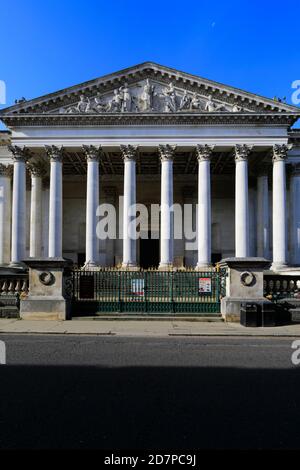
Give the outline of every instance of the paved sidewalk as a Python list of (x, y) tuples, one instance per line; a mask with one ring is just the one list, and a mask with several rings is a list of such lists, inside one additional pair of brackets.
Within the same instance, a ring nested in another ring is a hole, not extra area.
[(237, 323), (209, 322), (165, 320), (156, 321), (138, 320), (107, 320), (53, 321), (36, 321), (9, 319), (0, 319), (0, 333), (13, 333), (64, 334), (108, 335), (149, 337), (184, 336), (251, 336), (300, 337), (300, 324), (276, 327), (264, 328), (246, 328)]

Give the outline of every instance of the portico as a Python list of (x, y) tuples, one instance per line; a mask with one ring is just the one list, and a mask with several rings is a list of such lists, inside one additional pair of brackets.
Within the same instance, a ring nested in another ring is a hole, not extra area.
[[(81, 149), (81, 164), (85, 171), (81, 178), (65, 174), (62, 168), (69, 163), (70, 155), (65, 147), (47, 147), (38, 151), (39, 160), (34, 156), (37, 152), (10, 146), (13, 157), (14, 176), (12, 180), (7, 166), (3, 181), (4, 207), (9, 206), (12, 185), (12, 215), (19, 223), (12, 226), (11, 262), (20, 263), (26, 254), (24, 230), (26, 218), (29, 232), (29, 256), (71, 256), (63, 242), (63, 221), (70, 211), (68, 201), (64, 202), (63, 187), (73, 181), (72, 185), (79, 187), (85, 212), (86, 225), (85, 236), (85, 262), (92, 266), (108, 264), (101, 257), (101, 241), (96, 237), (97, 208), (101, 200), (106, 202), (106, 187), (115, 181), (115, 191), (123, 200), (123, 214), (119, 214), (123, 225), (123, 239), (115, 240), (114, 255), (115, 263), (122, 262), (123, 268), (134, 268), (139, 266), (138, 240), (134, 233), (135, 229), (132, 207), (135, 203), (160, 203), (160, 220), (155, 229), (159, 231), (160, 245), (160, 268), (168, 268), (185, 263), (185, 247), (180, 251), (180, 240), (174, 240), (174, 231), (172, 207), (174, 203), (184, 205), (183, 194), (181, 200), (177, 193), (184, 192), (188, 182), (192, 189), (193, 215), (197, 219), (197, 242), (193, 248), (194, 267), (201, 270), (209, 268), (212, 262), (212, 214), (220, 182), (226, 173), (227, 181), (236, 188), (230, 204), (235, 213), (231, 232), (235, 234), (235, 244), (230, 246), (236, 257), (246, 257), (252, 254), (268, 253), (270, 241), (269, 221), (273, 219), (273, 265), (277, 269), (288, 265), (288, 250), (292, 261), (297, 259), (298, 246), (295, 234), (299, 221), (297, 215), (297, 174), (293, 168), (290, 178), (291, 223), (287, 225), (286, 203), (287, 197), (287, 181), (285, 169), (288, 151), (287, 145), (269, 147), (261, 156), (247, 145), (230, 147), (221, 153), (227, 162), (226, 171), (223, 165), (223, 177), (218, 174), (218, 165), (221, 158), (213, 146), (199, 144), (187, 154), (174, 146), (160, 146), (150, 153), (138, 151), (138, 146), (121, 146), (117, 154), (123, 165), (123, 175), (103, 174), (101, 170), (107, 149), (100, 146), (84, 145)], [(148, 177), (136, 167), (156, 153), (157, 173)], [(249, 180), (256, 193), (256, 220), (250, 220), (249, 199)], [(184, 178), (178, 173), (181, 169), (181, 163), (186, 157), (194, 160), (188, 164), (194, 170)], [(260, 173), (256, 176), (258, 155), (263, 161), (264, 172), (273, 174), (273, 179)], [(48, 225), (48, 255), (43, 244), (42, 224)], [(149, 195), (144, 200), (142, 188), (148, 192), (150, 186), (156, 190), (152, 202)], [(273, 194), (273, 215), (270, 208), (268, 184), (276, 190)], [(50, 191), (42, 187), (46, 172), (50, 173)], [(30, 173), (27, 199), (25, 187), (26, 164)], [(251, 231), (256, 226), (256, 244), (250, 244)], [(49, 215), (45, 214), (43, 201), (48, 197)], [(3, 233), (2, 252), (8, 246), (7, 237)], [(25, 204), (26, 199), (29, 206), (26, 213)], [(24, 217), (29, 210), (30, 218)], [(215, 188), (212, 198), (212, 184)], [(69, 228), (76, 230), (76, 225)], [(173, 165), (176, 171), (174, 176)]]
[[(144, 236), (151, 230), (145, 229), (143, 215), (136, 228), (134, 204), (142, 204), (149, 209), (152, 204), (160, 204), (160, 213), (153, 218), (152, 237), (159, 238), (159, 268), (163, 270), (183, 266), (204, 270), (210, 269), (216, 261), (226, 257), (264, 256), (272, 259), (273, 269), (280, 270), (300, 263), (300, 245), (298, 234), (300, 219), (298, 208), (300, 147), (298, 134), (289, 129), (299, 116), (297, 108), (178, 72), (153, 64), (143, 64), (110, 77), (103, 77), (88, 85), (82, 83), (74, 96), (74, 89), (64, 91), (56, 97), (45, 97), (16, 105), (1, 112), (1, 117), (11, 132), (3, 133), (0, 158), (1, 168), (0, 184), (3, 197), (0, 202), (0, 222), (3, 228), (0, 240), (0, 262), (17, 264), (27, 257), (68, 257), (76, 263), (84, 258), (84, 262), (92, 267), (118, 265), (125, 269), (139, 269), (143, 245), (138, 240), (137, 231)], [(97, 235), (98, 207), (102, 202), (116, 206), (116, 239), (100, 240)], [(185, 232), (181, 238), (175, 238), (179, 222), (174, 223), (174, 205), (182, 209), (182, 222), (184, 227), (185, 209), (189, 203), (191, 234)]]

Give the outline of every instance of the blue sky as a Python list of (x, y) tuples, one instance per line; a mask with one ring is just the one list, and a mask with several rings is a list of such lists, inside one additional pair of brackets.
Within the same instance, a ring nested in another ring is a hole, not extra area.
[(300, 78), (300, 2), (295, 0), (277, 1), (262, 0), (242, 1), (233, 0), (225, 1), (151, 1), (87, 0), (83, 1), (55, 0), (16, 0), (9, 2), (1, 1), (0, 28), (2, 41), (0, 59), (0, 79), (5, 81), (7, 89), (7, 105), (12, 104), (16, 98), (24, 96), (29, 99), (109, 73), (147, 60), (156, 62), (269, 97), (286, 96), (289, 103), (292, 95), (291, 83)]

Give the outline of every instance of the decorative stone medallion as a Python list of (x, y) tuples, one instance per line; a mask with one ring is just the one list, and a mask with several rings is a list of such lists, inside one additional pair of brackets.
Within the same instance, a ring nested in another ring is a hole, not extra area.
[(39, 279), (40, 281), (43, 285), (48, 286), (53, 285), (55, 281), (55, 277), (52, 272), (46, 271), (41, 273), (40, 272)]
[(247, 287), (250, 287), (254, 285), (256, 281), (256, 278), (254, 274), (248, 271), (242, 272), (240, 276), (241, 284)]

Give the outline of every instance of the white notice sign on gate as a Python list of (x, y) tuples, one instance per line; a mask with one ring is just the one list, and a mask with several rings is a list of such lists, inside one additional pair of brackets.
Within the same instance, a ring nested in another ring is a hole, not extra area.
[(131, 290), (133, 295), (140, 296), (144, 296), (144, 279), (136, 278), (138, 279), (132, 279), (131, 282)]
[(211, 278), (209, 277), (203, 277), (199, 278), (199, 293), (211, 293)]

